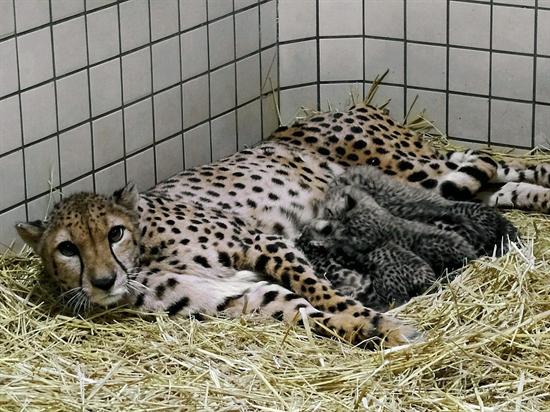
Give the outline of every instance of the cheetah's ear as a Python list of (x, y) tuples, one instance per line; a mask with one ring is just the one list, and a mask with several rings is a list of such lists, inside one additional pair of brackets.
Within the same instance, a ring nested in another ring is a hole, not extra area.
[(136, 186), (133, 182), (129, 182), (125, 187), (114, 192), (112, 197), (115, 202), (116, 203), (132, 211), (137, 210), (139, 199), (139, 193)]
[(357, 203), (356, 199), (348, 193), (346, 194), (345, 195), (345, 211), (348, 212), (352, 210), (352, 209), (356, 207)]
[(16, 223), (15, 227), (19, 235), (25, 243), (29, 245), (34, 251), (38, 253), (38, 245), (46, 228), (46, 227), (43, 221), (37, 220), (38, 221), (26, 222), (20, 222)]

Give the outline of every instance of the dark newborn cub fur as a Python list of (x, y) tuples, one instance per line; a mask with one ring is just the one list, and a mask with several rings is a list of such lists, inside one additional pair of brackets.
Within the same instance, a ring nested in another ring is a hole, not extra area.
[(411, 187), (386, 176), (377, 169), (369, 167), (352, 168), (334, 180), (320, 209), (319, 216), (306, 226), (297, 242), (318, 271), (327, 277), (337, 289), (379, 309), (385, 309), (392, 304), (398, 305), (421, 293), (447, 272), (461, 267), (466, 261), (495, 251), (498, 255), (506, 250), (507, 237), (515, 241), (517, 234), (516, 229), (494, 209), (474, 203), (449, 201), (432, 192)]

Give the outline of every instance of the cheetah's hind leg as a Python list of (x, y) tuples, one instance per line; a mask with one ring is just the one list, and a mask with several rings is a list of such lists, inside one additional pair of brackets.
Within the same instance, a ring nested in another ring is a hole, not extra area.
[(505, 161), (503, 160), (498, 162), (497, 172), (495, 177), (489, 182), (493, 185), (485, 188), (476, 195), (476, 199), (481, 202), (488, 205), (506, 208), (514, 208), (545, 213), (550, 213), (550, 164), (546, 163), (534, 164), (525, 164), (520, 161)]
[(548, 214), (550, 213), (550, 189), (536, 184), (521, 182), (508, 182), (494, 191), (486, 190), (477, 194), (476, 199), (486, 205), (502, 208), (515, 208), (524, 210), (535, 211)]

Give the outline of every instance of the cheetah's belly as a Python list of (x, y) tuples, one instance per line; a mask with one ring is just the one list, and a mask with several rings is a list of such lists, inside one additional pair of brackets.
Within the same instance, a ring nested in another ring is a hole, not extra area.
[(295, 238), (303, 224), (312, 219), (316, 212), (316, 203), (323, 198), (329, 183), (335, 176), (343, 171), (342, 167), (321, 158), (313, 152), (288, 146), (278, 142), (267, 142), (251, 149), (242, 151), (212, 164), (188, 170), (156, 186), (151, 192), (179, 201), (196, 204), (206, 208), (219, 209), (230, 215), (235, 213), (249, 224), (265, 233), (281, 234), (290, 239)]

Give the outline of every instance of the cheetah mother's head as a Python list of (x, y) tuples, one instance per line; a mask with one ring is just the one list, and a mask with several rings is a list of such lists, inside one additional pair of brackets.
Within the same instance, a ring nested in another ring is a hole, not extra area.
[(137, 206), (139, 199), (139, 195), (134, 185), (130, 184), (109, 197), (88, 193), (76, 193), (57, 203), (46, 220), (16, 224), (16, 229), (20, 236), (42, 259), (47, 271), (66, 293), (69, 303), (77, 313), (91, 304), (106, 306), (119, 302), (124, 299), (132, 288), (132, 282), (130, 274), (138, 266), (140, 236)]

